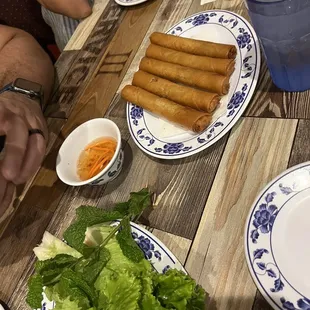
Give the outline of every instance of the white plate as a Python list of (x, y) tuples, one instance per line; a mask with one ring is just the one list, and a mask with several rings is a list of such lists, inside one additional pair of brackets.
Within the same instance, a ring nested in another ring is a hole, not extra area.
[(149, 0), (113, 0), (118, 4), (124, 6), (131, 6), (140, 4), (145, 2)]
[(251, 274), (259, 290), (274, 309), (301, 310), (310, 309), (310, 249), (309, 245), (310, 235), (310, 161), (289, 169), (272, 181), (260, 194), (253, 206), (246, 224), (245, 235), (245, 249), (247, 261)]
[[(166, 271), (171, 268), (174, 269), (181, 270), (186, 273), (186, 272), (182, 265), (166, 246), (157, 238), (151, 233), (145, 229), (136, 224), (131, 222), (131, 228), (133, 237), (144, 253), (146, 258), (150, 261), (156, 271), (160, 273), (164, 273)], [(44, 299), (42, 305), (42, 310), (51, 310), (55, 308), (55, 303), (50, 301), (46, 297), (43, 293)]]
[(167, 33), (179, 36), (191, 38), (235, 45), (237, 48), (236, 69), (230, 80), (230, 89), (229, 94), (223, 97), (219, 107), (213, 116), (211, 125), (202, 133), (198, 135), (178, 127), (130, 103), (127, 106), (127, 118), (129, 129), (134, 141), (141, 150), (154, 157), (165, 159), (175, 159), (189, 156), (199, 152), (207, 148), (216, 142), (228, 132), (239, 119), (249, 103), (254, 92), (257, 82), (259, 74), (261, 58), (260, 57), (260, 49), (257, 37), (251, 25), (242, 17), (232, 12), (221, 10), (214, 10), (198, 13), (191, 16), (172, 27)]

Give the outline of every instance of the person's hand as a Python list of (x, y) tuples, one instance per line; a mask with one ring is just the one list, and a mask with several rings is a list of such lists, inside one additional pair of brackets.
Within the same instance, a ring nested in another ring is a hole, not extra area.
[[(47, 126), (39, 104), (23, 95), (9, 92), (0, 95), (0, 136), (5, 135), (6, 137), (4, 152), (4, 157), (1, 163), (0, 172), (0, 182), (2, 177), (8, 182), (7, 191), (11, 192), (11, 183), (18, 184), (23, 184), (36, 172), (42, 162), (46, 149), (46, 143), (48, 135)], [(30, 134), (32, 129), (37, 129), (43, 133), (43, 135), (38, 133)], [(1, 204), (1, 192), (0, 194), (0, 206)]]

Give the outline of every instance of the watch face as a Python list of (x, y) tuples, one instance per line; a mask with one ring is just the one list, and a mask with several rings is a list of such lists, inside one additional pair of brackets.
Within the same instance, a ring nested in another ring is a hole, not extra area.
[(18, 88), (22, 90), (28, 90), (34, 92), (38, 94), (41, 94), (42, 90), (42, 86), (41, 85), (24, 79), (19, 78), (17, 79), (16, 79), (14, 83), (14, 87)]

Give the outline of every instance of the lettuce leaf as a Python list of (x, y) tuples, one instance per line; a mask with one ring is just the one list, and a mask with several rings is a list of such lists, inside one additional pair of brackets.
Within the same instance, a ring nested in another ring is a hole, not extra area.
[(82, 310), (84, 309), (79, 306), (78, 302), (73, 300), (71, 301), (69, 297), (65, 298), (67, 299), (55, 301), (56, 302), (56, 306), (55, 306), (54, 310)]
[(111, 258), (95, 282), (95, 287), (99, 292), (99, 309), (109, 309), (107, 310), (121, 309), (132, 310), (139, 309), (139, 305), (144, 291), (150, 294), (152, 291), (152, 265), (145, 259), (138, 263), (134, 263), (124, 255), (120, 245), (114, 237), (107, 243), (106, 248), (111, 253)]
[(42, 261), (46, 260), (51, 259), (60, 254), (65, 254), (78, 258), (82, 256), (79, 252), (69, 246), (62, 241), (46, 231), (43, 236), (42, 243), (38, 246), (33, 249), (34, 252), (38, 260)]
[(139, 306), (138, 304), (141, 294), (142, 285), (141, 284), (140, 279), (136, 277), (128, 272), (120, 273), (106, 268), (96, 282), (95, 287), (99, 292), (99, 298), (98, 307), (99, 309), (114, 310), (124, 309), (129, 310), (138, 310)]
[(142, 299), (141, 303), (140, 304), (140, 309), (143, 310), (151, 310), (149, 309), (156, 310), (161, 310), (168, 309), (163, 307), (162, 306), (159, 301), (158, 301), (154, 295), (150, 294), (145, 294)]
[[(88, 304), (88, 300), (85, 301), (85, 305), (87, 308), (83, 308), (83, 307), (78, 304), (80, 304), (80, 300), (71, 296), (63, 297), (60, 296), (59, 291), (59, 285), (54, 285), (56, 286), (46, 287), (44, 291), (47, 297), (50, 301), (54, 301), (56, 305), (54, 310), (83, 310), (88, 308)], [(82, 297), (85, 298), (85, 296)]]
[(156, 274), (154, 277), (154, 291), (157, 297), (161, 304), (169, 309), (183, 310), (187, 310), (187, 305), (189, 301), (193, 296), (196, 285), (195, 281), (191, 278), (182, 272), (175, 269), (169, 269), (166, 274)]
[(200, 310), (205, 309), (206, 294), (202, 287), (198, 285), (196, 285), (192, 297), (188, 302), (187, 306), (187, 310)]

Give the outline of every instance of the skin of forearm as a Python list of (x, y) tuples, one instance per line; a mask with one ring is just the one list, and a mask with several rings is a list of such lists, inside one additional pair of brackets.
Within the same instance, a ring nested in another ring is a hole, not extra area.
[(88, 0), (77, 0), (71, 1), (73, 0), (37, 0), (40, 4), (49, 10), (56, 13), (64, 15), (70, 17), (74, 19), (81, 19), (85, 18), (90, 15), (91, 15), (92, 11), (92, 10), (89, 4)]
[(49, 57), (33, 37), (25, 32), (18, 29), (0, 25), (0, 62), (1, 66), (0, 73), (0, 88), (12, 82), (17, 78), (22, 78), (41, 84), (44, 89), (45, 100), (49, 99), (54, 81), (54, 67)]

